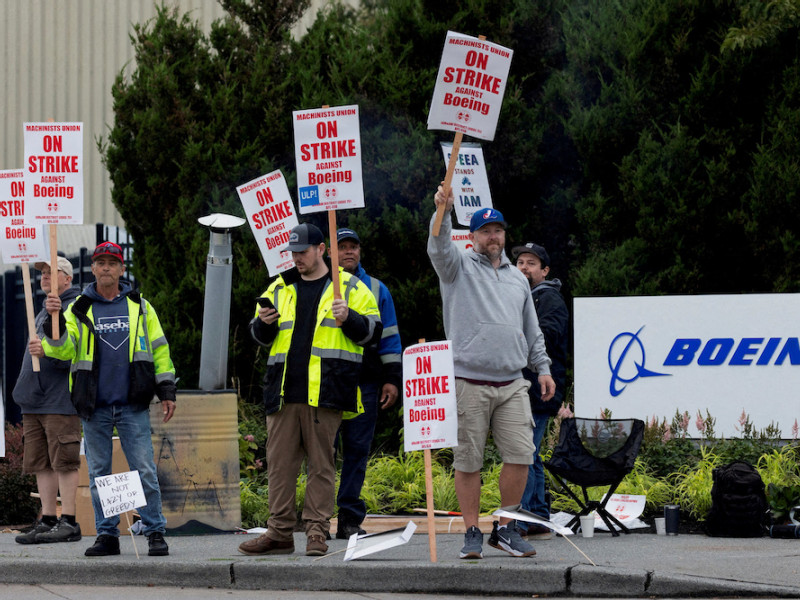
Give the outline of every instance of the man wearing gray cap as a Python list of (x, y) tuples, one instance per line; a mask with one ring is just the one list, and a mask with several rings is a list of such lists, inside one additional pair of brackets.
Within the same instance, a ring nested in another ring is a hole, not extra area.
[[(16, 537), (15, 542), (22, 544), (80, 541), (81, 537), (80, 525), (75, 521), (76, 507), (76, 495), (79, 478), (81, 428), (80, 420), (72, 403), (69, 388), (70, 361), (39, 356), (40, 371), (33, 371), (31, 354), (27, 346), (22, 365), (12, 396), (23, 412), (24, 449), (23, 472), (35, 474), (42, 507), (42, 516), (30, 531)], [(34, 267), (41, 272), (40, 287), (45, 294), (59, 296), (64, 307), (71, 304), (80, 293), (78, 287), (72, 285), (73, 271), (71, 263), (64, 257), (58, 256), (57, 271), (54, 276), (49, 262), (37, 262)], [(40, 339), (44, 334), (43, 327), (47, 314), (44, 306), (35, 318), (36, 332)], [(56, 516), (57, 499), (60, 490), (62, 514), (59, 520)]]
[[(526, 368), (522, 373), (532, 383), (529, 393), (535, 428), (532, 436), (535, 445), (534, 462), (529, 467), (527, 481), (521, 504), (523, 508), (547, 520), (551, 517), (545, 495), (545, 478), (543, 462), (539, 451), (550, 417), (558, 413), (565, 397), (568, 326), (569, 313), (561, 293), (561, 281), (557, 279), (547, 280), (550, 269), (550, 258), (545, 248), (533, 242), (512, 248), (512, 253), (517, 267), (528, 280), (540, 327), (544, 336), (547, 353), (551, 360), (551, 373), (556, 385), (556, 392), (552, 399), (544, 400), (539, 390), (537, 375)], [(553, 534), (546, 526), (535, 523), (530, 524), (518, 522), (518, 529), (530, 538), (549, 539)]]
[(358, 382), (364, 347), (380, 340), (382, 328), (378, 306), (370, 290), (356, 277), (339, 268), (339, 298), (335, 297), (323, 234), (315, 225), (306, 223), (291, 229), (288, 246), (282, 250), (291, 252), (295, 266), (277, 277), (258, 301), (254, 318), (250, 322), (251, 336), (269, 351), (263, 391), (267, 428), (267, 454), (270, 515), (265, 533), (240, 545), (238, 551), (250, 555), (285, 554), (294, 552), (293, 532), (296, 521), (296, 483), (303, 460), (307, 459), (308, 473), (302, 517), (307, 538), (306, 556), (320, 556), (328, 552), (326, 541), (334, 508), (335, 488), (334, 440), (344, 412), (362, 413), (358, 397)]

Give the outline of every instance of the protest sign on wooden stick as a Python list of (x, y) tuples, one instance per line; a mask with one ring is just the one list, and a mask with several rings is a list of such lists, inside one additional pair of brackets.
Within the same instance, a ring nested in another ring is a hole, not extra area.
[[(513, 52), (509, 49), (487, 41), (485, 36), (473, 37), (448, 30), (428, 119), (428, 129), (441, 129), (454, 131), (453, 155), (457, 158), (463, 134), (489, 140), (494, 138)], [(449, 195), (456, 160), (451, 156), (443, 186), (445, 195)], [(443, 205), (438, 207), (432, 233), (437, 237), (445, 209)]]

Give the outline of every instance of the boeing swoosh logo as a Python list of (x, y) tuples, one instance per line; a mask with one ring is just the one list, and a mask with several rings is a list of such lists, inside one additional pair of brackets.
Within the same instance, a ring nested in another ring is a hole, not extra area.
[[(611, 373), (609, 390), (612, 397), (618, 396), (626, 389), (627, 385), (642, 377), (667, 376), (672, 374), (654, 372), (645, 368), (646, 355), (644, 346), (639, 338), (639, 334), (645, 326), (642, 326), (636, 333), (624, 332), (617, 335), (609, 345), (608, 356), (608, 363)], [(633, 362), (633, 368), (624, 369)], [(617, 348), (621, 348), (618, 354), (614, 354)]]

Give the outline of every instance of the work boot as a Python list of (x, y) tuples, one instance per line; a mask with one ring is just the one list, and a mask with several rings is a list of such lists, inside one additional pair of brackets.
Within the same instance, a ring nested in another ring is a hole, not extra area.
[(108, 534), (101, 534), (96, 539), (95, 543), (85, 551), (85, 556), (95, 557), (100, 556), (119, 555), (120, 553), (119, 538)]
[(360, 536), (366, 534), (366, 531), (356, 524), (345, 522), (339, 521), (337, 528), (336, 539), (349, 539), (353, 534), (357, 534)]
[(294, 553), (294, 545), (293, 540), (287, 541), (277, 541), (270, 538), (265, 534), (261, 534), (259, 537), (245, 542), (239, 545), (238, 549), (241, 553), (249, 555), (287, 554)]
[(167, 556), (169, 553), (168, 546), (164, 538), (163, 532), (153, 532), (148, 536), (148, 556)]
[(328, 550), (328, 546), (325, 542), (325, 537), (321, 535), (311, 535), (307, 537), (306, 556), (322, 556), (326, 554)]
[(71, 525), (62, 516), (54, 527), (45, 532), (38, 533), (35, 538), (36, 543), (74, 542), (82, 539), (80, 524)]

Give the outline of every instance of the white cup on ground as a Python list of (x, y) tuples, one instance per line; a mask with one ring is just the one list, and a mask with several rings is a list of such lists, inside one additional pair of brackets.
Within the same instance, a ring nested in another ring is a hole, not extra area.
[(655, 526), (657, 535), (661, 535), (666, 536), (666, 519), (663, 517), (657, 517), (653, 520), (655, 521)]
[(587, 538), (593, 537), (594, 533), (595, 516), (593, 514), (589, 515), (585, 515), (580, 517), (580, 522), (582, 534), (582, 537)]

